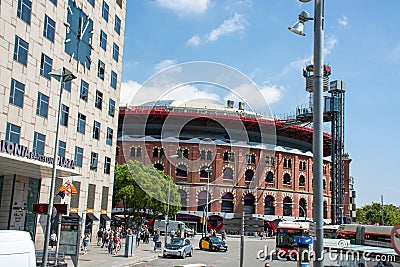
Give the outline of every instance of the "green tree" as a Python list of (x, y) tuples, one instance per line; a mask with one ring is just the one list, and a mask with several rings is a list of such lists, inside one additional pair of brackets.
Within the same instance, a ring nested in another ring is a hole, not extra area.
[[(148, 166), (136, 161), (130, 161), (126, 164), (117, 164), (115, 171), (114, 190), (114, 205), (117, 203), (122, 203), (124, 208), (124, 216), (126, 218), (134, 214), (136, 221), (140, 222), (141, 213), (140, 212), (153, 214), (156, 219), (160, 213), (165, 215), (167, 211), (168, 185), (168, 181), (170, 181), (170, 216), (174, 216), (180, 209), (180, 198), (172, 178), (159, 171), (152, 166)], [(131, 209), (133, 213), (126, 212)]]
[[(356, 215), (356, 219), (358, 223), (365, 224), (369, 224), (369, 225), (382, 222), (382, 208), (381, 204), (377, 203), (373, 203), (370, 205), (366, 205), (362, 207), (357, 209)], [(400, 210), (391, 204), (392, 205), (384, 205), (384, 219), (385, 225), (395, 225), (400, 223)]]

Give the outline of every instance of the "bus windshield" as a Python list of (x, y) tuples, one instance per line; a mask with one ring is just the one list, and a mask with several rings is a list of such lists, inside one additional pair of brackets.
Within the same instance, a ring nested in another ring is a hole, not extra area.
[(278, 228), (277, 231), (276, 242), (276, 246), (279, 247), (293, 247), (297, 244), (295, 243), (294, 242), (294, 237), (297, 236), (308, 236), (308, 232), (307, 230), (297, 229), (292, 229)]

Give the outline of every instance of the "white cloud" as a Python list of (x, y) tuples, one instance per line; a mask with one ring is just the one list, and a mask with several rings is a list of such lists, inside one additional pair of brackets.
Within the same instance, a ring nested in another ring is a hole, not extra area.
[(241, 102), (245, 102), (248, 110), (268, 115), (272, 115), (270, 113), (269, 105), (277, 102), (281, 99), (283, 95), (284, 87), (282, 86), (274, 85), (266, 81), (263, 86), (258, 88), (253, 84), (243, 84), (233, 89), (231, 93), (230, 93), (225, 96), (225, 100), (234, 100), (236, 103)]
[(211, 0), (156, 0), (155, 3), (164, 8), (171, 9), (171, 10), (185, 14), (199, 14), (203, 13), (207, 10), (210, 5)]
[(120, 102), (121, 105), (127, 104), (131, 102), (134, 96), (142, 85), (139, 83), (135, 81), (129, 80), (129, 81), (121, 83)]
[(228, 35), (235, 32), (239, 32), (239, 33), (243, 34), (244, 30), (248, 23), (241, 14), (235, 13), (233, 17), (230, 19), (224, 20), (224, 22), (210, 32), (211, 33), (206, 34), (201, 38), (197, 34), (193, 36), (187, 41), (187, 45), (189, 45), (196, 46), (202, 44), (200, 43), (212, 42), (218, 40), (221, 36)]
[(325, 41), (324, 54), (327, 55), (331, 54), (331, 53), (338, 41), (336, 37), (335, 36), (331, 36)]
[(192, 85), (185, 85), (180, 87), (175, 88), (169, 92), (164, 97), (163, 95), (163, 99), (170, 99), (184, 101), (184, 102), (200, 100), (207, 99), (219, 101), (219, 97), (217, 94), (208, 92), (209, 91), (201, 90)]
[(243, 17), (243, 15), (236, 13), (235, 13), (232, 19), (225, 20), (224, 22), (215, 29), (211, 31), (207, 38), (207, 41), (215, 41), (221, 36), (229, 34), (238, 31), (242, 32), (247, 24), (247, 22)]
[(192, 36), (187, 42), (187, 45), (196, 46), (200, 44), (200, 37), (197, 35)]
[(338, 19), (338, 23), (344, 26), (347, 26), (348, 22), (348, 18), (346, 16), (342, 16), (342, 17)]
[(155, 65), (155, 71), (158, 72), (163, 70), (167, 68), (176, 64), (176, 60), (175, 60), (168, 59), (164, 60)]

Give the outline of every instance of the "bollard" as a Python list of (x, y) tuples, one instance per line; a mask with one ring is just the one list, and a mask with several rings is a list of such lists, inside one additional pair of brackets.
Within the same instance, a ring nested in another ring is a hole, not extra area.
[(134, 249), (136, 241), (136, 237), (130, 234), (129, 233), (126, 237), (125, 248), (125, 252), (124, 256), (127, 257), (132, 257), (134, 254)]

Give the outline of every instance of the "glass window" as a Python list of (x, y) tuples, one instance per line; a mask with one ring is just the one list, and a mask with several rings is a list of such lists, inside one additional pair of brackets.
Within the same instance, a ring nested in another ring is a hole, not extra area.
[(41, 116), (47, 118), (48, 114), (49, 97), (39, 92), (38, 95), (37, 107), (36, 114)]
[(108, 4), (104, 1), (103, 0), (102, 11), (102, 16), (108, 23), (109, 9), (109, 8)]
[(57, 5), (57, 0), (50, 0), (50, 2), (51, 2), (55, 5)]
[(74, 160), (75, 162), (75, 166), (82, 167), (83, 155), (83, 148), (76, 146), (75, 149), (75, 156)]
[(11, 83), (10, 94), (9, 103), (21, 107), (23, 107), (24, 97), (24, 84), (21, 83), (13, 79), (12, 78)]
[(119, 35), (120, 33), (121, 25), (121, 21), (119, 17), (116, 15), (115, 16), (115, 22), (114, 29)]
[(111, 77), (110, 86), (114, 89), (116, 89), (117, 85), (117, 73), (113, 71), (111, 71)]
[(52, 42), (54, 42), (55, 32), (55, 21), (54, 21), (46, 15), (45, 14), (44, 25), (43, 36), (50, 40)]
[(15, 36), (14, 56), (13, 59), (22, 64), (26, 66), (27, 64), (28, 54), (29, 44), (18, 36)]
[(31, 12), (32, 2), (28, 0), (18, 0), (17, 16), (28, 24), (30, 24), (31, 20)]
[(111, 158), (107, 157), (105, 157), (104, 169), (104, 173), (106, 174), (110, 174), (111, 166)]
[(80, 113), (78, 113), (77, 132), (78, 131), (80, 133), (85, 134), (86, 118), (86, 116)]
[(109, 105), (108, 114), (113, 117), (114, 117), (115, 111), (115, 101), (113, 99), (109, 99)]
[(85, 101), (89, 100), (88, 99), (88, 96), (89, 84), (83, 80), (81, 80), (80, 94), (80, 98)]
[(100, 47), (104, 50), (106, 51), (107, 41), (107, 34), (103, 31), (101, 29), (100, 38)]
[(45, 142), (46, 136), (37, 132), (35, 132), (34, 135), (33, 152), (34, 153), (41, 154), (39, 155), (44, 155)]
[(41, 57), (40, 74), (41, 75), (46, 78), (49, 79), (51, 78), (50, 74), (49, 74), (52, 70), (52, 64), (53, 60), (51, 58), (46, 55), (42, 53)]
[(119, 46), (114, 43), (113, 44), (113, 59), (118, 62), (119, 54)]
[(116, 0), (117, 5), (121, 8), (122, 8), (122, 0)]
[(7, 123), (6, 134), (6, 141), (13, 142), (13, 143), (17, 143), (19, 144), (20, 139), (20, 135), (21, 127), (10, 123)]
[(104, 80), (105, 70), (105, 63), (103, 63), (100, 59), (98, 62), (98, 69), (97, 76), (100, 78)]
[(88, 1), (94, 8), (95, 4), (95, 0), (88, 0)]
[(70, 92), (71, 91), (71, 87), (72, 81), (70, 80), (71, 81), (63, 82), (63, 89), (65, 89), (65, 90)]
[(113, 133), (113, 129), (112, 129), (108, 127), (107, 128), (107, 133), (106, 144), (111, 145), (112, 145)]
[(97, 171), (98, 159), (98, 153), (92, 152), (91, 153), (90, 169), (91, 170)]
[(69, 107), (62, 104), (61, 111), (60, 124), (64, 126), (68, 126), (68, 121)]
[(66, 142), (59, 140), (58, 156), (63, 157), (65, 158), (66, 148)]
[(94, 121), (93, 128), (93, 133), (92, 137), (95, 139), (99, 140), (100, 138), (100, 129), (101, 125), (100, 122)]
[(102, 105), (103, 93), (97, 90), (96, 93), (95, 103), (95, 107), (101, 110), (102, 109)]

